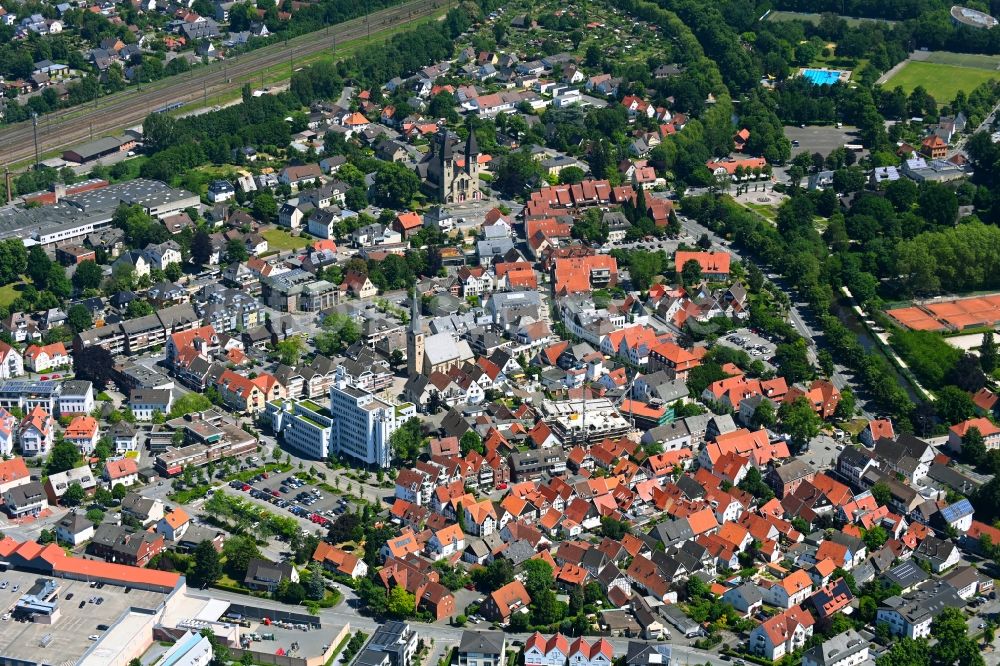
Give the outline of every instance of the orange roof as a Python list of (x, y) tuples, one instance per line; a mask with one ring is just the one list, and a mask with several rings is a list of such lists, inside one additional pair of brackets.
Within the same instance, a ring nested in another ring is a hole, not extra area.
[(423, 225), (422, 218), (417, 213), (410, 211), (405, 212), (397, 215), (397, 221), (402, 229), (407, 230), (420, 227)]
[(34, 359), (44, 352), (50, 357), (58, 355), (66, 356), (67, 354), (66, 348), (62, 342), (58, 342), (51, 344), (42, 346), (36, 345), (32, 345), (28, 347), (24, 354), (24, 357)]
[(107, 462), (105, 468), (107, 477), (112, 481), (138, 473), (138, 464), (133, 458), (122, 458), (118, 460)]
[(135, 584), (152, 585), (169, 589), (175, 588), (180, 580), (180, 574), (96, 560), (80, 559), (65, 554), (63, 550), (55, 544), (50, 544), (44, 548), (34, 541), (20, 543), (7, 536), (0, 544), (0, 556), (9, 557), (16, 552), (18, 556), (29, 561), (39, 558), (48, 561), (56, 574), (62, 573), (111, 581), (122, 584)]
[(184, 509), (180, 507), (176, 507), (168, 513), (164, 515), (164, 520), (171, 528), (175, 530), (190, 521), (190, 517)]
[(820, 544), (815, 556), (817, 561), (828, 559), (832, 560), (837, 566), (842, 566), (845, 564), (847, 555), (847, 547), (843, 545), (830, 540), (827, 540)]
[(682, 271), (685, 264), (690, 261), (696, 261), (699, 265), (703, 274), (729, 274), (730, 270), (731, 258), (730, 254), (726, 252), (716, 251), (705, 251), (699, 252), (678, 250), (675, 254), (675, 267), (678, 274)]
[(609, 271), (613, 282), (617, 277), (618, 270), (616, 258), (609, 255), (591, 255), (584, 257), (569, 257), (556, 259), (553, 269), (553, 275), (556, 293), (562, 295), (573, 293), (583, 293), (591, 291), (591, 276), (594, 271), (603, 270)]
[(76, 416), (65, 429), (65, 438), (72, 440), (83, 439), (87, 440), (91, 439), (96, 435), (98, 428), (98, 423), (92, 416)]
[(315, 239), (311, 245), (314, 251), (320, 251), (329, 250), (333, 252), (337, 252), (337, 246), (334, 240), (326, 239)]
[(837, 569), (837, 565), (831, 558), (824, 558), (817, 562), (814, 568), (823, 578), (829, 576)]
[(797, 569), (782, 580), (780, 584), (788, 595), (792, 595), (800, 591), (805, 588), (811, 588), (812, 584), (811, 580), (805, 570)]
[(697, 535), (707, 532), (718, 527), (718, 522), (711, 508), (706, 507), (689, 515), (687, 519), (694, 534)]
[(213, 326), (209, 325), (205, 325), (195, 329), (173, 333), (170, 338), (175, 348), (179, 350), (193, 344), (196, 339), (200, 339), (209, 342), (217, 336)]
[(41, 406), (36, 405), (21, 422), (21, 427), (33, 427), (42, 433), (48, 435), (51, 419), (47, 412)]
[(344, 121), (344, 126), (355, 126), (366, 125), (370, 122), (365, 116), (358, 112), (355, 112)]
[(738, 167), (743, 167), (744, 170), (752, 170), (756, 168), (762, 169), (768, 164), (764, 158), (742, 158), (744, 159), (721, 161), (711, 161), (706, 162), (706, 167), (713, 172), (722, 169), (730, 175), (733, 175)]
[(1000, 433), (1000, 429), (992, 423), (989, 419), (983, 417), (981, 418), (971, 419), (955, 425), (950, 428), (950, 431), (959, 437), (964, 437), (970, 428), (977, 428), (982, 436), (985, 437)]
[(891, 420), (885, 419), (874, 419), (869, 421), (867, 428), (871, 431), (873, 441), (876, 441), (882, 438), (894, 438), (894, 430)]
[(436, 532), (435, 535), (440, 543), (443, 545), (464, 540), (464, 534), (459, 525), (457, 523), (448, 526)]
[(0, 460), (0, 483), (6, 484), (7, 483), (29, 477), (29, 472), (22, 457), (16, 457), (9, 460)]

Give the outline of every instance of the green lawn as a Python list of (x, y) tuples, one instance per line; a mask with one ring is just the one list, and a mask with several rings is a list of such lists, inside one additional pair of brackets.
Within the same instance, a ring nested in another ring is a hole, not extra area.
[(306, 247), (309, 243), (311, 239), (307, 239), (299, 237), (293, 236), (284, 229), (275, 228), (266, 230), (262, 232), (263, 237), (268, 241), (269, 249), (282, 251), (291, 250), (295, 250)]
[(1000, 73), (982, 69), (925, 62), (910, 61), (882, 86), (890, 90), (900, 85), (907, 94), (919, 85), (923, 86), (939, 104), (951, 102), (960, 90), (970, 93), (976, 86), (995, 78), (1000, 80)]
[[(818, 25), (822, 16), (817, 13), (810, 13), (786, 11), (772, 11), (767, 17), (767, 21), (805, 21), (814, 25)], [(880, 19), (865, 19), (850, 17), (840, 17), (845, 20), (849, 27), (856, 27), (865, 21), (874, 21), (891, 24), (897, 23), (895, 21)]]
[(16, 282), (0, 287), (0, 306), (9, 306), (20, 294), (20, 288), (26, 283), (22, 282)]

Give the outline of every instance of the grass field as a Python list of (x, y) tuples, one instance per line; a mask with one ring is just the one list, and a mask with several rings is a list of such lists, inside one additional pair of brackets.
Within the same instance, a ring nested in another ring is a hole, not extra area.
[(268, 242), (269, 250), (277, 250), (281, 251), (296, 250), (304, 247), (309, 244), (309, 240), (299, 237), (293, 236), (285, 230), (276, 228), (263, 231), (262, 235)]
[(926, 62), (910, 61), (904, 66), (884, 84), (884, 88), (892, 89), (899, 85), (907, 94), (921, 84), (939, 104), (951, 102), (959, 90), (968, 93), (981, 84), (992, 79), (1000, 79), (1000, 72), (968, 67), (964, 67)]
[(0, 306), (9, 306), (20, 294), (20, 288), (26, 283), (22, 282), (17, 282), (0, 287)]
[[(772, 11), (767, 17), (767, 21), (805, 21), (817, 26), (820, 21), (821, 15), (817, 13), (809, 13), (785, 11)], [(865, 21), (878, 21), (894, 25), (895, 21), (880, 19), (864, 19), (842, 16), (849, 27), (856, 27)]]
[(932, 51), (924, 53), (919, 52), (914, 55), (915, 59), (930, 63), (995, 71), (1000, 67), (1000, 56), (975, 54), (966, 54), (943, 51)]

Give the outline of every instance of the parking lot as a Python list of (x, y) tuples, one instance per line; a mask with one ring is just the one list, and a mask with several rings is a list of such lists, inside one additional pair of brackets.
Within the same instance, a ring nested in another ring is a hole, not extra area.
[(42, 662), (53, 663), (74, 662), (124, 613), (131, 607), (151, 609), (156, 608), (165, 597), (162, 593), (125, 588), (110, 584), (91, 587), (87, 582), (64, 579), (54, 579), (59, 586), (58, 597), (59, 618), (55, 625), (21, 621), (7, 615), (20, 596), (29, 591), (38, 579), (46, 577), (33, 573), (18, 571), (0, 572), (0, 588), (6, 581), (7, 587), (0, 590), (0, 610), (6, 619), (0, 619), (0, 651), (7, 657), (23, 660), (27, 663)]
[(776, 344), (754, 333), (748, 329), (738, 329), (717, 340), (718, 344), (743, 351), (749, 355), (752, 360), (760, 360), (769, 371), (775, 369), (769, 360), (774, 357), (776, 350)]
[[(793, 142), (792, 149), (793, 156), (801, 152), (812, 154), (817, 152), (825, 157), (835, 149), (850, 143), (861, 143), (860, 135), (856, 127), (846, 126), (839, 128), (832, 126), (809, 126), (803, 127), (785, 126), (785, 134), (789, 140)], [(856, 155), (859, 159), (868, 152), (865, 151)]]
[(325, 490), (320, 489), (296, 477), (295, 473), (269, 474), (267, 478), (260, 476), (246, 484), (235, 481), (229, 484), (230, 491), (237, 491), (260, 502), (266, 502), (297, 517), (305, 528), (310, 528), (315, 525), (326, 527), (338, 516), (345, 512), (356, 508), (344, 499)]

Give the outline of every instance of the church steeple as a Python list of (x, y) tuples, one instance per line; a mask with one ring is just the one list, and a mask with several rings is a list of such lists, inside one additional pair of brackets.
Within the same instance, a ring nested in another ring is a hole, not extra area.
[(478, 161), (479, 150), (475, 132), (470, 125), (465, 149), (466, 167), (467, 172), (472, 173), (473, 167)]
[(411, 317), (410, 326), (406, 336), (407, 352), (407, 361), (408, 375), (411, 377), (422, 374), (424, 366), (424, 336), (421, 323), (420, 298), (415, 284), (414, 286), (411, 301)]
[(410, 328), (411, 332), (416, 333), (421, 333), (422, 329), (421, 322), (421, 308), (416, 288), (414, 287), (411, 299)]

